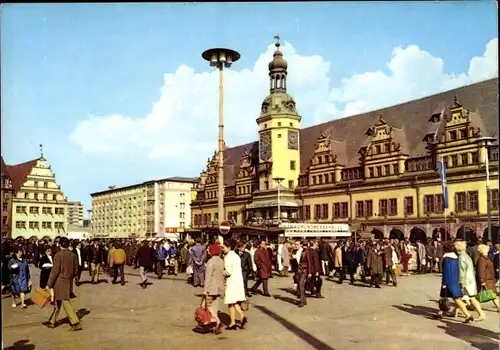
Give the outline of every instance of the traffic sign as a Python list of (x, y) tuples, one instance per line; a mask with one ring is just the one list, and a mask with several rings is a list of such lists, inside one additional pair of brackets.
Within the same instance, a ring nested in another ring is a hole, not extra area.
[(222, 235), (227, 235), (230, 231), (231, 228), (229, 223), (228, 221), (224, 221), (220, 223), (219, 230), (221, 234)]

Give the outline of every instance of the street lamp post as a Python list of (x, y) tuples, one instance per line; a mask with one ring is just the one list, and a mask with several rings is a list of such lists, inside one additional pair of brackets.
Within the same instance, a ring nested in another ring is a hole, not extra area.
[(280, 195), (280, 191), (281, 183), (284, 179), (285, 178), (277, 177), (272, 179), (277, 182), (278, 186), (278, 194), (277, 203), (278, 221), (278, 225), (280, 225), (281, 221), (281, 210)]
[(223, 161), (224, 143), (223, 130), (224, 126), (223, 119), (223, 67), (227, 68), (231, 67), (232, 63), (237, 61), (240, 57), (239, 53), (233, 50), (224, 48), (214, 48), (204, 51), (202, 54), (203, 59), (209, 62), (211, 67), (217, 67), (219, 74), (219, 105), (218, 128), (218, 218), (219, 224), (225, 219), (224, 210), (224, 178)]
[(480, 145), (486, 147), (485, 157), (486, 179), (486, 183), (487, 205), (487, 223), (488, 227), (487, 230), (487, 239), (491, 241), (492, 240), (491, 223), (491, 214), (492, 202), (491, 204), (492, 199), (490, 191), (489, 180), (489, 156), (488, 152), (491, 144), (495, 139), (494, 137), (481, 137), (476, 140)]

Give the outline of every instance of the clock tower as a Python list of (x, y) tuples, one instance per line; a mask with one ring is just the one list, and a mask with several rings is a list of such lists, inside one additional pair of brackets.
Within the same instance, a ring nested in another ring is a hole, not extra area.
[(261, 112), (257, 120), (259, 131), (259, 186), (260, 190), (276, 189), (278, 182), (272, 179), (281, 179), (281, 186), (287, 189), (293, 190), (297, 184), (300, 168), (300, 145), (299, 134), (301, 117), (297, 112), (295, 102), (291, 96), (287, 94), (287, 62), (283, 57), (280, 47), (279, 36), (276, 36), (276, 50), (273, 55), (273, 59), (269, 64), (270, 93), (264, 100), (261, 106)]

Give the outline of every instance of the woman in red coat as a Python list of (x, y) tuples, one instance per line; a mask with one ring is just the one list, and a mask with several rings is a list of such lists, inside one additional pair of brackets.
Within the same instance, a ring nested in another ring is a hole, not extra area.
[(268, 279), (272, 272), (271, 267), (271, 261), (269, 257), (268, 251), (266, 249), (266, 245), (265, 241), (261, 241), (259, 247), (255, 252), (254, 257), (254, 261), (257, 267), (257, 280), (251, 289), (252, 293), (257, 295), (257, 288), (263, 283), (263, 295), (269, 297), (271, 296), (268, 291)]

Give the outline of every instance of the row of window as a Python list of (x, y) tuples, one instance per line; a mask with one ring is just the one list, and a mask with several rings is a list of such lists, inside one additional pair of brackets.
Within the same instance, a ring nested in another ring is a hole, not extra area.
[(18, 198), (30, 199), (39, 200), (41, 199), (46, 200), (57, 200), (58, 198), (58, 194), (51, 194), (43, 193), (41, 197), (39, 193), (34, 193), (24, 192), (24, 194), (20, 192), (19, 193), (17, 197)]
[(443, 160), (447, 167), (450, 168), (465, 165), (470, 165), (477, 164), (479, 161), (479, 156), (477, 151), (473, 152), (466, 152), (443, 157)]
[[(39, 181), (33, 181), (33, 187), (38, 187), (36, 188), (41, 187), (38, 185), (40, 185)], [(44, 188), (48, 188), (48, 182), (44, 181), (42, 187)]]
[[(41, 228), (44, 229), (64, 229), (64, 222), (42, 222), (41, 224)], [(36, 221), (29, 221), (28, 224), (29, 229), (40, 229), (40, 222)], [(22, 229), (26, 229), (27, 227), (27, 222), (25, 221), (16, 221), (16, 228)]]
[[(209, 213), (207, 214), (195, 214), (193, 217), (193, 222), (194, 226), (205, 226), (211, 223), (212, 221), (211, 214)], [(236, 223), (238, 222), (238, 215), (237, 211), (229, 211), (227, 217), (228, 217), (228, 221)], [(214, 217), (214, 221), (218, 221), (218, 213), (215, 213)]]
[[(142, 226), (141, 224), (133, 226), (129, 225), (124, 227), (123, 226), (101, 225), (95, 225), (93, 226), (93, 230), (97, 232), (106, 232), (104, 231), (113, 232), (121, 232), (119, 231), (128, 232), (135, 232), (140, 231), (142, 230)], [(154, 231), (154, 222), (149, 222), (144, 228), (149, 230), (150, 231)], [(184, 221), (180, 221), (178, 226), (183, 228), (185, 227), (185, 223)], [(162, 232), (164, 228), (163, 225), (160, 225), (160, 229)]]
[[(27, 214), (27, 206), (17, 206), (16, 209), (16, 213), (21, 214)], [(40, 207), (34, 206), (30, 206), (29, 209), (29, 213), (32, 214), (39, 214), (40, 212)], [(52, 215), (52, 207), (42, 207), (42, 214), (48, 215)], [(65, 211), (63, 207), (58, 207), (53, 209), (55, 209), (55, 214), (58, 215), (64, 215)]]
[[(477, 191), (469, 191), (465, 192), (459, 192), (455, 193), (455, 213), (474, 212), (478, 210), (479, 200)], [(444, 213), (444, 204), (442, 194), (433, 194), (431, 195), (424, 195), (423, 202), (424, 213)], [(380, 199), (378, 205), (379, 211), (378, 216), (398, 216), (398, 199), (392, 198), (390, 199)], [(355, 216), (359, 218), (373, 216), (373, 200), (365, 200), (363, 201), (356, 201), (355, 206), (356, 209)], [(348, 202), (338, 202), (332, 204), (332, 218), (349, 218), (349, 206)], [(316, 204), (314, 207), (314, 220), (325, 220), (330, 218), (329, 204)], [(404, 215), (414, 215), (414, 197), (409, 196), (404, 198)], [(310, 204), (303, 207), (299, 207), (299, 218), (309, 220), (312, 218)], [(492, 210), (498, 210), (499, 206), (499, 190), (491, 190), (491, 194)]]

